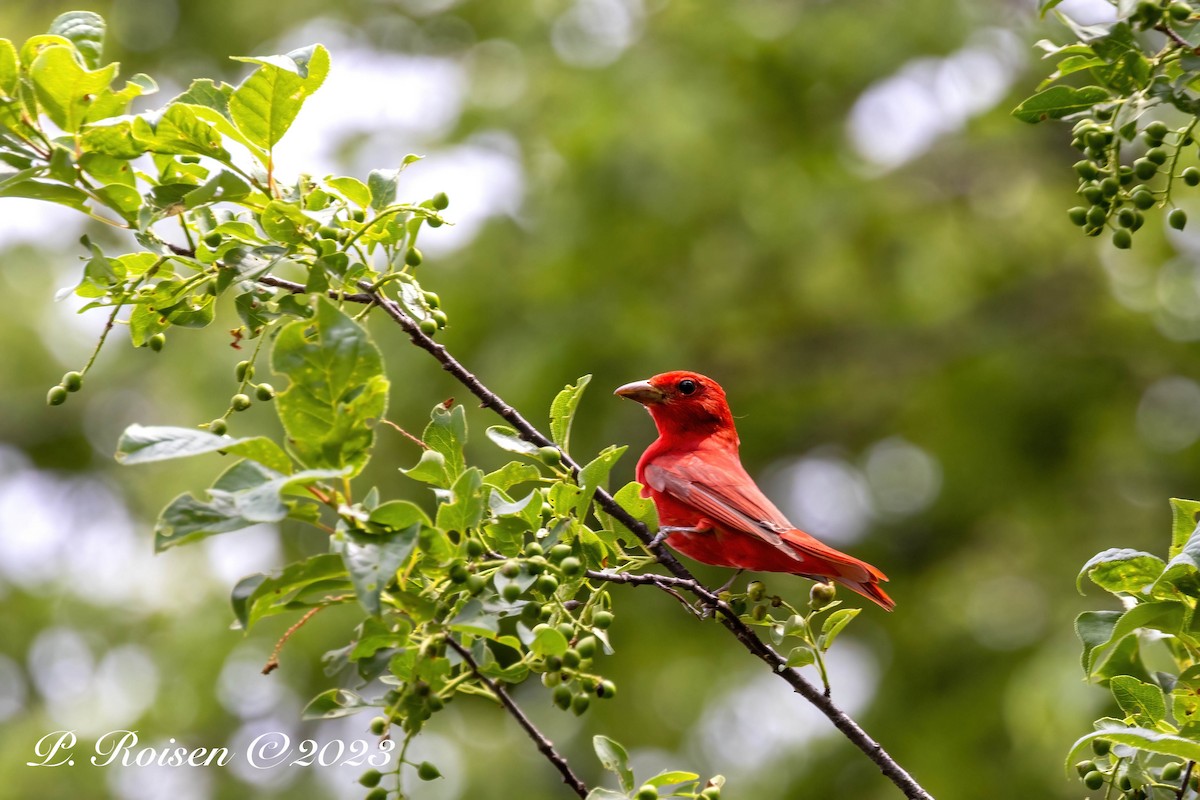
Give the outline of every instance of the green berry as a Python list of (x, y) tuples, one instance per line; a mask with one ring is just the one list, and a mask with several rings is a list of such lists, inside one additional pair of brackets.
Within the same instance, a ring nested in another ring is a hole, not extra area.
[(636, 795), (636, 800), (657, 800), (659, 795), (656, 787), (649, 784), (647, 784), (640, 787)]
[(810, 606), (814, 609), (820, 609), (829, 605), (836, 597), (836, 587), (831, 583), (815, 583), (810, 590)]
[(1147, 180), (1153, 177), (1158, 171), (1158, 165), (1147, 158), (1138, 158), (1133, 163), (1134, 174), (1141, 180)]
[(1179, 230), (1183, 230), (1187, 223), (1187, 217), (1186, 213), (1183, 209), (1177, 208), (1168, 213), (1168, 222), (1172, 228)]
[(539, 575), (546, 570), (547, 563), (544, 557), (537, 555), (529, 558), (526, 563), (526, 569), (529, 574), (534, 575)]
[(353, 221), (361, 223), (361, 222), (365, 221), (365, 212), (361, 209), (356, 209), (351, 212), (350, 217)]
[(1102, 226), (1105, 222), (1107, 218), (1107, 212), (1102, 206), (1092, 206), (1087, 213), (1087, 221), (1090, 225), (1097, 226)]
[(1119, 181), (1111, 177), (1102, 179), (1099, 184), (1102, 194), (1107, 197), (1115, 196), (1118, 192), (1120, 187)]
[(68, 394), (67, 388), (61, 385), (56, 385), (49, 390), (47, 396), (47, 404), (51, 406), (57, 406), (62, 404), (66, 401)]
[(1156, 202), (1153, 193), (1145, 189), (1141, 189), (1134, 192), (1131, 197), (1133, 204), (1138, 208), (1142, 210), (1146, 210), (1153, 206)]
[(570, 670), (578, 669), (582, 660), (581, 655), (577, 649), (573, 648), (569, 648), (562, 656), (562, 662), (564, 667)]
[(542, 684), (548, 688), (554, 688), (560, 686), (562, 679), (561, 674), (556, 670), (551, 670), (547, 667), (547, 671), (542, 674), (541, 679)]
[(1132, 228), (1136, 222), (1137, 216), (1137, 212), (1131, 208), (1122, 208), (1117, 213), (1116, 218), (1118, 225), (1123, 227)]
[(510, 603), (516, 602), (522, 593), (520, 586), (515, 583), (510, 583), (505, 585), (502, 591), (502, 596), (504, 600)]
[(423, 781), (431, 781), (441, 777), (441, 773), (435, 765), (428, 761), (424, 761), (419, 764), (417, 769), (418, 777)]
[(383, 787), (377, 787), (373, 789), (366, 795), (365, 800), (387, 800), (389, 793), (387, 789)]
[(1133, 787), (1132, 780), (1126, 775), (1122, 775), (1119, 780), (1118, 783), (1119, 788), (1124, 792), (1129, 792)]
[(1181, 22), (1189, 19), (1192, 14), (1192, 8), (1188, 3), (1181, 0), (1177, 0), (1169, 5), (1168, 12), (1173, 19)]
[(1200, 185), (1200, 170), (1195, 167), (1188, 167), (1182, 171), (1181, 176), (1184, 182), (1189, 186), (1195, 186)]
[(165, 345), (166, 339), (165, 335), (162, 333), (156, 333), (149, 338), (148, 343), (151, 350), (155, 352), (161, 352)]
[(224, 419), (218, 418), (211, 421), (208, 426), (211, 433), (218, 436), (226, 434), (227, 429), (227, 424)]
[(1079, 205), (1068, 210), (1068, 216), (1072, 223), (1081, 227), (1087, 224), (1087, 209)]
[(595, 656), (598, 644), (596, 637), (592, 636), (586, 636), (577, 643), (577, 649), (581, 657), (585, 659), (590, 659)]
[(525, 554), (530, 557), (541, 556), (544, 552), (541, 544), (536, 541), (531, 541), (525, 545), (524, 550)]
[(1105, 756), (1111, 751), (1111, 741), (1100, 738), (1096, 738), (1091, 741), (1091, 746), (1095, 755), (1100, 756)]
[(440, 192), (431, 197), (431, 203), (434, 209), (439, 210), (445, 210), (449, 205), (449, 199), (445, 192)]
[(586, 712), (590, 704), (590, 698), (587, 694), (581, 693), (573, 696), (571, 703), (571, 709), (574, 714), (579, 716)]
[(1099, 172), (1094, 162), (1087, 160), (1082, 160), (1074, 163), (1074, 169), (1080, 177), (1085, 180), (1093, 180), (1098, 176)]
[(579, 575), (583, 572), (583, 566), (581, 561), (577, 558), (573, 556), (569, 556), (561, 561), (560, 568), (565, 576), (570, 577), (575, 577)]
[(83, 376), (81, 372), (75, 371), (70, 371), (63, 376), (61, 384), (68, 392), (78, 392), (82, 386)]
[(422, 294), (427, 306), (432, 309), (437, 309), (440, 305), (440, 298), (436, 293), (427, 291)]
[(1153, 144), (1161, 143), (1169, 131), (1169, 127), (1161, 121), (1153, 121), (1147, 125), (1144, 130), (1144, 134), (1147, 140)]
[(415, 247), (410, 247), (405, 254), (405, 262), (408, 266), (415, 267), (420, 265), (423, 260), (423, 256), (420, 250)]
[(469, 593), (473, 595), (479, 594), (482, 591), (486, 584), (486, 580), (480, 576), (474, 574), (469, 576), (466, 582), (466, 587)]
[(760, 601), (764, 598), (766, 589), (765, 585), (760, 581), (751, 581), (747, 588), (747, 595), (750, 600), (756, 602)]
[(765, 605), (757, 605), (752, 608), (751, 615), (755, 621), (761, 621), (765, 619), (767, 609)]
[(220, 232), (212, 231), (204, 236), (203, 240), (206, 246), (207, 246), (211, 249), (215, 249), (220, 246), (223, 238)]
[(569, 545), (562, 543), (553, 546), (548, 553), (550, 560), (554, 562), (560, 562), (572, 553), (572, 549)]
[(1103, 193), (1098, 185), (1093, 183), (1085, 186), (1080, 189), (1079, 194), (1089, 203), (1094, 205), (1104, 199)]
[(243, 360), (236, 365), (235, 372), (235, 377), (237, 381), (241, 382), (253, 376), (251, 361)]
[(511, 579), (517, 577), (520, 573), (520, 563), (514, 559), (509, 559), (501, 566), (500, 571), (501, 575)]
[(419, 326), (421, 332), (427, 336), (433, 336), (439, 329), (437, 322), (430, 318), (425, 318), (420, 321)]
[(444, 223), (440, 220), (435, 218), (427, 218), (426, 223), (429, 227), (434, 228), (440, 227)]
[(719, 786), (710, 786), (703, 791), (700, 796), (701, 800), (719, 800), (721, 791)]
[(553, 695), (553, 701), (555, 705), (564, 710), (570, 707), (573, 695), (570, 689), (565, 685), (560, 684), (555, 689)]
[(1154, 147), (1146, 151), (1145, 158), (1154, 163), (1160, 165), (1164, 164), (1168, 157), (1165, 149), (1161, 147)]
[(431, 317), (439, 328), (445, 328), (448, 323), (448, 317), (441, 309), (435, 309), (431, 311)]
[[(546, 669), (557, 674), (561, 671), (563, 666), (562, 658), (559, 656), (551, 654), (544, 659)], [(548, 625), (542, 625), (541, 628), (548, 628)]]
[(596, 693), (599, 698), (606, 699), (614, 698), (617, 691), (616, 685), (610, 680), (602, 680), (596, 689)]
[(230, 401), (230, 407), (235, 411), (243, 411), (251, 407), (251, 400), (249, 396), (245, 394), (240, 393), (234, 395)]
[(381, 716), (376, 716), (371, 720), (369, 729), (373, 735), (382, 735), (386, 729), (388, 724), (387, 719)]
[(1081, 778), (1091, 772), (1096, 770), (1096, 765), (1094, 761), (1090, 760), (1079, 761), (1076, 765), (1075, 764), (1077, 772)]
[(255, 390), (256, 397), (261, 401), (266, 402), (272, 400), (275, 396), (275, 390), (270, 384), (262, 383), (257, 386)]
[(372, 788), (378, 786), (382, 778), (382, 773), (376, 769), (371, 769), (362, 774), (358, 780), (361, 785), (365, 787)]
[(1132, 244), (1132, 237), (1130, 231), (1122, 228), (1113, 232), (1112, 237), (1112, 244), (1119, 249), (1130, 249)]
[(1131, 166), (1121, 166), (1118, 171), (1118, 178), (1121, 186), (1127, 186), (1133, 183), (1134, 179), (1134, 172)]
[(467, 555), (471, 558), (479, 558), (484, 552), (485, 548), (482, 542), (477, 539), (466, 539), (466, 549)]
[(1098, 771), (1093, 771), (1085, 775), (1083, 780), (1088, 789), (1093, 790), (1099, 789), (1104, 783), (1104, 775)]
[(1167, 782), (1171, 782), (1179, 780), (1182, 774), (1182, 764), (1179, 762), (1170, 762), (1163, 766), (1161, 773), (1161, 779)]
[(546, 596), (552, 595), (557, 589), (559, 584), (557, 579), (552, 575), (548, 574), (544, 574), (538, 577), (535, 587), (537, 592)]
[(562, 463), (562, 456), (561, 452), (558, 448), (551, 446), (545, 446), (538, 449), (538, 458), (543, 463), (551, 467), (556, 466)]
[(592, 622), (595, 627), (604, 630), (610, 627), (614, 619), (613, 614), (605, 610), (598, 610), (593, 613)]
[(569, 622), (562, 622), (556, 626), (557, 629), (568, 641), (575, 637), (575, 628), (573, 624)]
[(322, 225), (318, 230), (318, 236), (323, 239), (331, 239), (336, 240), (339, 236), (339, 229), (335, 227), (327, 225)]

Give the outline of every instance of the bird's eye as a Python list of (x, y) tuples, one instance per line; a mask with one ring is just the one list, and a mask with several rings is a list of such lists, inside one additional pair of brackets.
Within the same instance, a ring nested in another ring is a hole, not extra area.
[(692, 395), (697, 390), (698, 385), (694, 380), (688, 379), (683, 379), (677, 385), (678, 391), (684, 395)]

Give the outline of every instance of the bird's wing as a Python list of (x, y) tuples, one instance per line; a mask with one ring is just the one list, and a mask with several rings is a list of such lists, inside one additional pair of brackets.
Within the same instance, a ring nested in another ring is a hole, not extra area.
[(800, 561), (812, 558), (840, 567), (832, 572), (861, 582), (884, 578), (883, 574), (864, 562), (828, 546), (792, 525), (777, 507), (765, 496), (742, 466), (736, 452), (723, 448), (707, 448), (700, 450), (662, 454), (645, 466), (645, 478), (650, 487), (690, 506), (705, 517), (725, 528), (756, 537), (770, 544), (792, 559)]

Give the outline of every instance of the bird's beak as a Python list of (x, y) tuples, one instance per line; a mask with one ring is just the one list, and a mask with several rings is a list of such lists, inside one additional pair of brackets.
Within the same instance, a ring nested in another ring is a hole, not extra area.
[(663, 392), (648, 381), (639, 381), (622, 385), (614, 391), (615, 395), (630, 399), (645, 405), (655, 404), (663, 401), (665, 396)]

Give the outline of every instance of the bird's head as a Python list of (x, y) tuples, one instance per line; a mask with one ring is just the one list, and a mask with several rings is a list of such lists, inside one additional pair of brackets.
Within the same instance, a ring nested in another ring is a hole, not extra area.
[(722, 387), (711, 378), (690, 371), (674, 371), (657, 375), (647, 380), (626, 384), (615, 390), (615, 394), (643, 404), (653, 417), (660, 434), (667, 436), (706, 436), (725, 431), (736, 439), (732, 416)]

